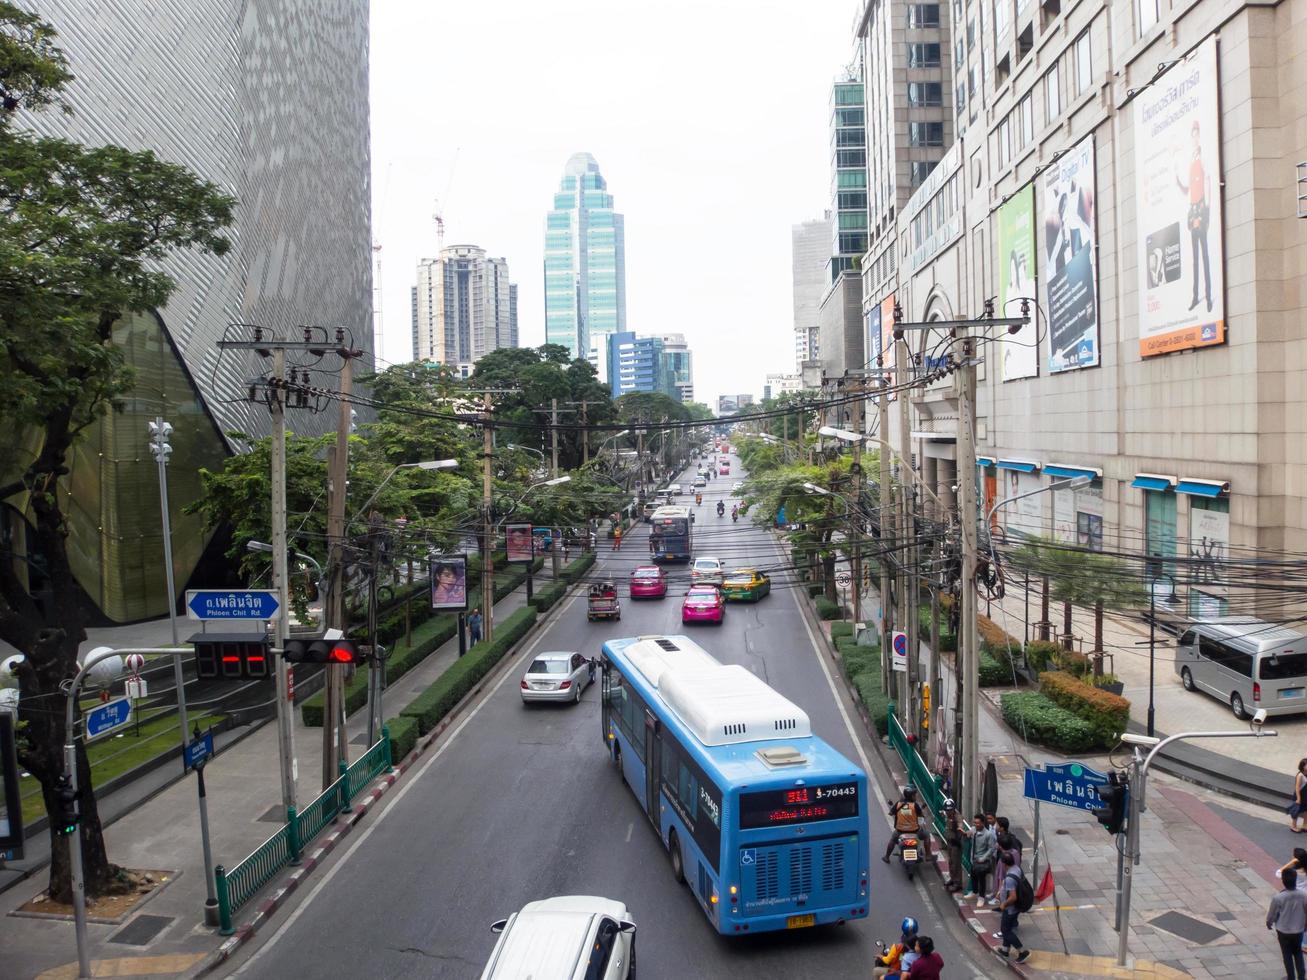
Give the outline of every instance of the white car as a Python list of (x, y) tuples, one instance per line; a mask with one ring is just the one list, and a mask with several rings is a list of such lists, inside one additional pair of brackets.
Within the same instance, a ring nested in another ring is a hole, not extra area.
[(623, 903), (595, 896), (561, 896), (528, 903), (517, 913), (492, 925), (492, 931), (499, 934), (499, 939), (480, 980), (520, 980), (524, 978), (555, 978), (561, 980), (625, 980), (635, 977), (635, 924)]
[(724, 566), (720, 559), (713, 557), (702, 557), (694, 560), (691, 569), (692, 585), (708, 584), (720, 586), (724, 583)]
[(683, 495), (684, 491), (682, 486), (678, 483), (672, 483), (667, 489), (670, 494), (675, 495)]
[(580, 703), (584, 688), (594, 681), (595, 666), (588, 658), (576, 651), (552, 651), (537, 654), (530, 663), (520, 683), (520, 693), (524, 703), (548, 701)]
[(706, 481), (705, 477), (701, 476), (696, 478), (693, 482), (693, 486), (697, 489), (701, 489), (706, 487)]

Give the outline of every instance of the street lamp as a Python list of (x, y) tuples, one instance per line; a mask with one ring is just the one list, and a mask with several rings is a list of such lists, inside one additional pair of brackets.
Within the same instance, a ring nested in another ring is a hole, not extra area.
[(1162, 570), (1153, 574), (1150, 586), (1150, 624), (1149, 647), (1150, 664), (1149, 677), (1149, 700), (1147, 712), (1147, 733), (1151, 738), (1155, 733), (1154, 729), (1155, 709), (1154, 699), (1155, 657), (1156, 605), (1158, 587), (1162, 579), (1166, 579), (1170, 586), (1170, 595), (1163, 600), (1172, 606), (1179, 601), (1174, 577)]
[(986, 515), (985, 526), (989, 527), (994, 514), (1003, 506), (1014, 501), (1042, 493), (1068, 489), (1077, 489), (1088, 485), (1092, 482), (1092, 478), (1084, 474), (1074, 477), (1057, 481), (1048, 485), (1020, 493), (1001, 499), (992, 506)]
[[(327, 601), (327, 594), (329, 590), (329, 583), (319, 562), (309, 554), (292, 550), (289, 555), (312, 565), (317, 574), (319, 595), (322, 604), (322, 608), (319, 614), (319, 626), (325, 630)], [(272, 544), (250, 539), (246, 546), (247, 551), (254, 553), (273, 553)]]
[(458, 468), (458, 461), (454, 459), (439, 460), (397, 464), (385, 477), (358, 511), (350, 523), (355, 523), (363, 516), (384, 487), (399, 470), (409, 468), (415, 468), (428, 471)]

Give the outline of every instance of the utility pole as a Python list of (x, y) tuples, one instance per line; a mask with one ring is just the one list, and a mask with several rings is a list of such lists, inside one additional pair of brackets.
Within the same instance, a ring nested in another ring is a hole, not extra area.
[[(552, 452), (551, 480), (558, 477), (558, 400), (554, 397), (551, 401), (551, 430)], [(551, 529), (551, 562), (552, 578), (556, 583), (560, 575), (561, 528), (559, 528), (558, 540), (554, 540), (554, 535)]]
[[(961, 696), (962, 723), (961, 756), (956, 771), (961, 776), (963, 793), (963, 814), (975, 813), (979, 798), (977, 786), (979, 778), (977, 762), (978, 730), (978, 664), (977, 595), (975, 589), (977, 549), (977, 526), (975, 417), (976, 381), (974, 340), (969, 334), (958, 338), (962, 366), (955, 376), (955, 389), (958, 396), (957, 473), (962, 555), (960, 593), (961, 611), (957, 677)], [(987, 303), (987, 310), (992, 316), (992, 306)]]
[[(272, 492), (271, 511), (274, 582), (277, 590), (279, 606), (275, 622), (274, 646), (284, 651), (289, 629), (288, 545), (287, 532), (285, 416), (286, 388), (285, 382), (286, 348), (279, 345), (273, 349), (274, 362), (270, 404), (272, 416), (272, 448), (271, 471)], [(291, 697), (292, 685), (289, 666), (283, 656), (276, 656), (276, 676), (277, 716), (281, 762), (281, 776), (283, 803), (288, 809), (296, 805), (297, 760), (295, 755)]]
[[(855, 404), (857, 408), (855, 432), (860, 438), (852, 443), (853, 508), (846, 507), (850, 521), (850, 531), (852, 552), (853, 620), (855, 635), (861, 621), (863, 580), (862, 575), (862, 492), (863, 484), (862, 461), (862, 436), (865, 431), (863, 415), (863, 400), (860, 396)], [(863, 385), (862, 379), (858, 379), (853, 382), (861, 396)]]
[(908, 342), (905, 338), (895, 344), (895, 374), (902, 388), (899, 398), (899, 436), (901, 457), (898, 486), (902, 548), (899, 552), (900, 586), (899, 597), (902, 614), (902, 630), (907, 636), (908, 661), (905, 679), (907, 696), (904, 702), (902, 719), (907, 730), (916, 733), (920, 732), (919, 717), (919, 651), (917, 614), (918, 576), (916, 565), (916, 525), (913, 505), (914, 495), (911, 483), (911, 400), (907, 386), (911, 371), (909, 360)]
[(645, 481), (644, 452), (644, 436), (643, 419), (640, 424), (641, 427), (636, 429), (637, 435), (637, 453), (638, 475), (637, 483), (639, 488), (639, 499), (642, 504), (646, 496)]
[[(881, 659), (882, 663), (882, 688), (888, 696), (891, 691), (892, 628), (894, 620), (891, 603), (892, 595), (889, 570), (890, 562), (894, 560), (892, 527), (893, 519), (891, 476), (891, 456), (888, 445), (881, 447), (879, 455), (880, 467), (879, 513), (880, 533), (880, 590), (882, 617)], [(884, 439), (888, 433), (888, 398), (889, 378), (883, 373), (880, 379), (881, 388), (878, 400), (878, 431)]]
[(482, 497), (484, 542), (482, 576), (483, 638), (487, 643), (493, 638), (494, 574), (493, 552), (495, 544), (492, 492), (492, 431), (490, 423), (492, 404), (492, 394), (487, 390), (483, 395), (483, 493)]
[(567, 406), (579, 406), (581, 429), (581, 445), (583, 457), (583, 466), (589, 463), (590, 455), (588, 421), (588, 404), (601, 404), (600, 400), (584, 400), (563, 403)]
[[(340, 394), (335, 445), (328, 449), (328, 593), (323, 599), (326, 614), (325, 621), (328, 628), (345, 631), (344, 553), (351, 412), (350, 401), (354, 360), (361, 352), (343, 347), (343, 330), (337, 330), (337, 340), (343, 360), (339, 386)], [(324, 790), (338, 778), (340, 761), (348, 762), (348, 740), (344, 723), (343, 693), (345, 665), (329, 664), (325, 666), (322, 785)]]

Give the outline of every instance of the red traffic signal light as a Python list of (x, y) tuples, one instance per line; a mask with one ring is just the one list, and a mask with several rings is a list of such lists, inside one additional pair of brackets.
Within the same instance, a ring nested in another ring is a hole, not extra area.
[(1129, 792), (1128, 783), (1119, 773), (1113, 772), (1109, 774), (1109, 784), (1094, 787), (1103, 805), (1090, 810), (1099, 822), (1110, 834), (1119, 834), (1124, 832), (1127, 821), (1127, 812)]
[(366, 659), (359, 647), (354, 642), (345, 639), (329, 640), (318, 637), (287, 640), (283, 654), (287, 663), (329, 664), (357, 664), (364, 663)]

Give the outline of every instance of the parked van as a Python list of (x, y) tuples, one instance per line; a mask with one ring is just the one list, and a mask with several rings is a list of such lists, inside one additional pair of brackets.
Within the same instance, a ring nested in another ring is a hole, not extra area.
[(527, 977), (554, 978), (558, 980), (633, 980), (635, 976), (635, 925), (623, 903), (593, 896), (562, 896), (528, 903), (517, 913), (492, 925), (492, 931), (501, 934), (482, 976), (482, 980), (520, 980)]
[(1253, 618), (1240, 616), (1217, 618), (1190, 625), (1179, 638), (1175, 668), (1186, 690), (1201, 690), (1228, 704), (1237, 718), (1245, 719), (1258, 709), (1264, 709), (1269, 716), (1307, 712), (1307, 636), (1292, 629)]

